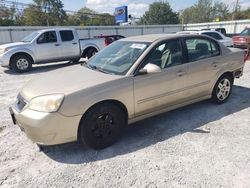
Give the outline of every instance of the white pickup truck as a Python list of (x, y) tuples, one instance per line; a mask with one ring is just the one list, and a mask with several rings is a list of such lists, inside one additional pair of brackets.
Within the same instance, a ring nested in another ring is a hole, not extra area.
[[(13, 70), (20, 73), (29, 71), (32, 67), (32, 64), (44, 63), (64, 61), (78, 61), (82, 57), (90, 58), (90, 57), (110, 43), (104, 36), (88, 39), (79, 39), (78, 35), (76, 30), (71, 28), (61, 28), (59, 29), (46, 29), (34, 32), (26, 37), (20, 42), (12, 43), (8, 44), (0, 45), (0, 65), (4, 67), (8, 67)], [(119, 37), (115, 40), (119, 39)]]

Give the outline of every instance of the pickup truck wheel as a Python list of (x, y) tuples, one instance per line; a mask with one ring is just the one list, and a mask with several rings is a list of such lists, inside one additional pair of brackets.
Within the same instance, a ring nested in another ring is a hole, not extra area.
[(127, 121), (123, 111), (119, 106), (111, 103), (102, 103), (93, 107), (89, 110), (87, 112), (83, 117), (80, 123), (78, 133), (78, 140), (81, 145), (87, 145), (94, 149), (98, 149), (97, 150), (105, 148), (115, 143), (120, 136), (123, 131), (123, 129), (126, 125)]
[(230, 95), (232, 90), (233, 80), (229, 75), (223, 75), (223, 76), (219, 78), (214, 87), (212, 95), (212, 102), (216, 103), (217, 104), (221, 104), (225, 103), (228, 99)]
[(10, 65), (11, 69), (15, 71), (16, 72), (21, 73), (30, 71), (30, 70), (32, 67), (32, 60), (29, 56), (21, 54), (22, 55), (15, 55), (11, 60)]
[(93, 48), (91, 48), (87, 51), (86, 56), (89, 60), (92, 56), (93, 56), (98, 52), (97, 49)]
[(77, 58), (77, 59), (72, 60), (73, 63), (78, 63), (81, 58)]

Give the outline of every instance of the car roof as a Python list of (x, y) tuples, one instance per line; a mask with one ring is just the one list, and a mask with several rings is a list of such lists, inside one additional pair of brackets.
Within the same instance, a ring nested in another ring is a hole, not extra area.
[[(122, 39), (119, 40), (122, 41), (128, 41), (145, 42), (150, 42), (150, 43), (154, 42), (158, 40), (165, 40), (170, 39), (183, 37), (188, 36), (190, 36), (190, 34), (183, 34), (176, 33), (172, 34), (154, 34), (142, 35), (129, 37)], [(198, 35), (193, 35), (196, 36)]]
[(94, 36), (94, 38), (100, 38), (113, 37), (121, 37), (126, 38), (124, 36), (120, 35), (97, 35), (99, 36)]
[(176, 33), (183, 34), (195, 34), (210, 33), (217, 33), (222, 34), (220, 32), (213, 30), (196, 30), (198, 31), (194, 30), (187, 30), (185, 31), (178, 32)]
[(61, 27), (63, 28), (51, 28), (39, 30), (39, 32), (53, 31), (58, 31), (67, 30), (71, 30), (72, 31), (76, 29), (72, 28), (65, 28)]

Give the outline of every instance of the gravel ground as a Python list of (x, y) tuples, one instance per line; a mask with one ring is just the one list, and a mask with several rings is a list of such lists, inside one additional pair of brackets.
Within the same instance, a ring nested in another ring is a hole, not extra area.
[(250, 61), (245, 66), (245, 74), (241, 79), (237, 79), (230, 100), (224, 105), (215, 105), (206, 101), (195, 104), (157, 116), (130, 126), (121, 139), (114, 145), (102, 151), (97, 151), (80, 147), (75, 143), (47, 147), (44, 152), (39, 152), (37, 146), (32, 143), (18, 127), (12, 124), (8, 111), (8, 106), (14, 101), (18, 91), (25, 82), (39, 74), (53, 73), (56, 69), (64, 70), (78, 67), (80, 65), (60, 64), (40, 66), (34, 68), (32, 72), (19, 75), (0, 67), (0, 187), (120, 187), (238, 187), (250, 187), (250, 72)]

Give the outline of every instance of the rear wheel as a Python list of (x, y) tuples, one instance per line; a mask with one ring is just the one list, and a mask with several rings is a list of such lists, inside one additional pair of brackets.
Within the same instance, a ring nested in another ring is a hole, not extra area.
[(98, 52), (97, 49), (93, 48), (92, 48), (88, 49), (88, 51), (86, 53), (86, 57), (89, 59), (93, 56)]
[(72, 60), (73, 63), (78, 63), (81, 58), (77, 58), (77, 59)]
[(117, 105), (112, 103), (101, 103), (101, 104), (94, 106), (89, 110), (87, 112), (82, 119), (79, 126), (78, 136), (78, 140), (82, 145), (86, 144), (92, 148), (97, 149), (102, 149), (114, 144), (122, 133), (125, 126), (127, 122), (125, 114), (121, 108)]
[(32, 67), (32, 62), (33, 62), (32, 60), (29, 56), (24, 54), (19, 54), (21, 55), (16, 55), (12, 58), (11, 59), (10, 64), (10, 68), (16, 72), (21, 73), (30, 71), (30, 70)]
[(213, 98), (211, 98), (214, 103), (219, 104), (225, 103), (228, 99), (231, 93), (232, 89), (233, 82), (233, 78), (231, 76), (227, 75), (222, 75), (216, 83), (213, 90), (212, 97)]

